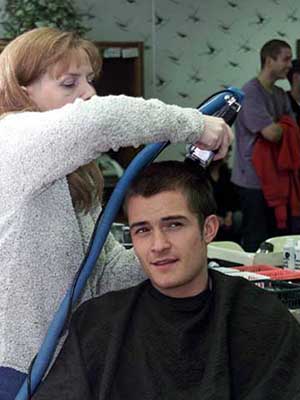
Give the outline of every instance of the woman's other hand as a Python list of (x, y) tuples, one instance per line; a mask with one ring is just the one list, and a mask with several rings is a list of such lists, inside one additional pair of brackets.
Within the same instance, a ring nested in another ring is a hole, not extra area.
[(230, 145), (233, 139), (233, 133), (231, 129), (225, 122), (222, 118), (204, 115), (203, 116), (205, 123), (204, 132), (196, 143), (195, 145), (202, 149), (207, 150), (213, 150), (216, 154), (213, 160), (217, 160), (223, 158), (227, 153)]

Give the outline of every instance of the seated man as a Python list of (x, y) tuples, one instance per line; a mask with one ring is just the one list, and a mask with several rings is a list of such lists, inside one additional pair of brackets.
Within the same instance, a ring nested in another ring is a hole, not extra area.
[(276, 296), (261, 289), (242, 278), (227, 276), (207, 268), (207, 246), (216, 235), (218, 224), (211, 189), (206, 179), (188, 165), (175, 161), (152, 164), (135, 180), (128, 193), (125, 203), (134, 249), (149, 279), (135, 287), (106, 294), (81, 305), (73, 316), (67, 340), (51, 371), (34, 396), (35, 400), (49, 399), (154, 400), (162, 399), (171, 400), (199, 399), (204, 400), (273, 400), (300, 399), (300, 326)]

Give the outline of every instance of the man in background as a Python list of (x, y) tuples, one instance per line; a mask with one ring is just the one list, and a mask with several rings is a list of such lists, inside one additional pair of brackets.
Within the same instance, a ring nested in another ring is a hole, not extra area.
[(258, 137), (262, 137), (266, 140), (275, 143), (279, 143), (282, 135), (282, 128), (278, 122), (283, 115), (292, 115), (291, 109), (287, 95), (284, 90), (275, 85), (278, 80), (286, 78), (291, 67), (292, 53), (290, 45), (285, 41), (274, 39), (265, 43), (260, 52), (261, 68), (259, 74), (244, 85), (242, 89), (245, 94), (243, 105), (235, 123), (236, 139), (233, 169), (232, 174), (232, 181), (237, 185), (243, 217), (242, 236), (242, 246), (246, 251), (255, 252), (263, 241), (269, 237), (278, 235), (273, 209), (268, 207), (262, 191), (261, 184), (252, 162), (253, 148)]

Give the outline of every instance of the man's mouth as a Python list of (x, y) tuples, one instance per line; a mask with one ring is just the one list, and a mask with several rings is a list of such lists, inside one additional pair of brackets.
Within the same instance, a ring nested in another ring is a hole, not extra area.
[(175, 264), (178, 260), (177, 258), (163, 258), (165, 259), (161, 259), (153, 261), (152, 264), (153, 265), (156, 267), (162, 267), (171, 265)]

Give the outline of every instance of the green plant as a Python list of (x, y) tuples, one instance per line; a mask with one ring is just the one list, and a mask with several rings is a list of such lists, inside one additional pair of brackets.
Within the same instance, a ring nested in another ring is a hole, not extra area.
[(13, 38), (24, 32), (34, 28), (43, 26), (56, 27), (63, 30), (74, 31), (81, 35), (86, 34), (90, 29), (85, 26), (83, 21), (86, 17), (91, 20), (92, 16), (88, 13), (82, 13), (77, 10), (76, 9), (72, 0), (7, 0), (3, 12), (4, 19), (2, 23), (4, 30), (5, 36), (9, 38)]

